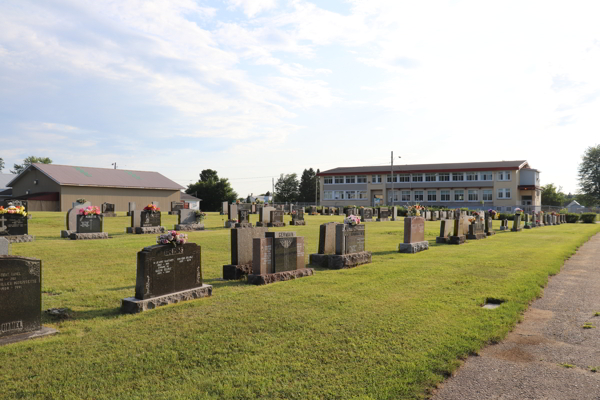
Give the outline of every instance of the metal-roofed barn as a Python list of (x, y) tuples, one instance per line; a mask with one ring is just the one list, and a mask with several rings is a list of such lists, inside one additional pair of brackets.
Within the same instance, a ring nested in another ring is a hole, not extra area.
[(180, 191), (183, 187), (157, 172), (87, 167), (35, 163), (6, 184), (12, 188), (12, 194), (13, 198), (29, 200), (29, 208), (33, 211), (67, 211), (77, 199), (83, 198), (95, 205), (99, 205), (105, 202), (114, 203), (116, 211), (128, 211), (128, 202), (135, 202), (138, 209), (154, 201), (158, 201), (162, 210), (168, 211), (171, 201), (180, 201)]

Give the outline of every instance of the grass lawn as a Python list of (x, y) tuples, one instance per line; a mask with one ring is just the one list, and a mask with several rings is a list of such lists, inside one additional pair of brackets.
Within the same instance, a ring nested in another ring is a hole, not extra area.
[[(209, 212), (206, 231), (189, 233), (190, 241), (201, 245), (204, 282), (213, 285), (213, 296), (133, 315), (120, 315), (120, 299), (135, 295), (136, 253), (155, 241), (156, 235), (125, 235), (129, 217), (106, 218), (105, 229), (113, 237), (108, 240), (72, 241), (59, 238), (65, 214), (36, 212), (30, 222), (30, 233), (36, 236), (35, 242), (12, 245), (13, 254), (43, 259), (43, 308), (69, 308), (72, 318), (60, 322), (44, 315), (43, 324), (60, 329), (60, 335), (0, 347), (0, 398), (55, 399), (363, 399), (416, 399), (426, 397), (430, 390), (457, 368), (464, 357), (501, 338), (515, 325), (530, 301), (541, 294), (549, 275), (556, 274), (566, 258), (600, 229), (600, 224), (566, 224), (513, 232), (498, 232), (494, 237), (457, 246), (435, 244), (440, 222), (426, 222), (426, 236), (431, 248), (415, 255), (397, 253), (397, 247), (403, 237), (403, 221), (366, 223), (367, 250), (373, 251), (373, 262), (350, 270), (334, 271), (317, 269), (315, 276), (258, 287), (248, 285), (243, 281), (221, 281), (222, 265), (230, 263), (230, 232), (222, 227), (223, 216)], [(306, 216), (307, 226), (276, 228), (270, 230), (292, 230), (305, 237), (306, 257), (317, 251), (319, 224), (331, 221), (342, 222), (341, 216)], [(481, 308), (487, 297), (506, 301), (493, 311)], [(177, 218), (163, 213), (163, 225), (171, 229)]]

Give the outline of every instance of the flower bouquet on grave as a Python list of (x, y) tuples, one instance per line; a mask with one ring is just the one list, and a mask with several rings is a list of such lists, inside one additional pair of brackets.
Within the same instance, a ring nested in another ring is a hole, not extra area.
[(519, 208), (515, 208), (515, 210), (514, 210), (516, 215), (519, 215), (523, 213), (523, 210)]
[(203, 212), (199, 210), (196, 210), (195, 215), (196, 221), (198, 222), (202, 222), (206, 217), (206, 213)]
[(80, 198), (76, 200), (77, 203), (82, 204), (86, 203), (86, 199), (84, 198)]
[(2, 206), (0, 206), (0, 214), (11, 214), (18, 215), (27, 216), (27, 212), (25, 212), (25, 210), (24, 206), (16, 207), (11, 204), (6, 209)]
[(155, 212), (160, 212), (160, 208), (153, 204), (149, 204), (142, 210), (147, 211), (149, 211), (154, 213)]
[(468, 220), (470, 224), (473, 224), (476, 220), (476, 218), (474, 217), (469, 217)]
[(87, 206), (89, 207), (81, 208), (79, 209), (78, 214), (87, 216), (88, 215), (100, 215), (101, 213), (101, 211), (99, 207), (97, 206)]
[(417, 204), (413, 206), (407, 206), (407, 215), (412, 216), (419, 216), (421, 215), (421, 211), (424, 211), (424, 207), (418, 204)]
[(488, 216), (489, 214), (492, 219), (496, 219), (497, 214), (498, 214), (496, 210), (489, 209), (488, 212)]
[(350, 215), (344, 219), (344, 223), (352, 226), (359, 225), (360, 223), (360, 217), (354, 215)]
[(165, 234), (159, 235), (157, 238), (157, 244), (161, 244), (165, 245), (168, 244), (172, 244), (175, 248), (175, 246), (185, 244), (187, 241), (187, 235), (182, 233), (178, 233), (177, 231), (169, 231)]

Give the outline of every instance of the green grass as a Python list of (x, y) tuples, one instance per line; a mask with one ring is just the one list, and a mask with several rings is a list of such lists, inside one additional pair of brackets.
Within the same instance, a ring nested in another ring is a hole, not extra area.
[[(367, 222), (367, 249), (373, 252), (373, 263), (342, 271), (317, 270), (315, 276), (260, 287), (220, 280), (223, 265), (230, 263), (230, 231), (221, 228), (224, 217), (211, 212), (205, 222), (207, 231), (190, 233), (190, 240), (202, 246), (203, 279), (214, 288), (212, 297), (168, 306), (136, 315), (120, 315), (120, 299), (134, 295), (137, 251), (154, 243), (155, 235), (125, 235), (128, 217), (107, 218), (105, 228), (112, 240), (72, 241), (58, 238), (64, 223), (64, 213), (38, 213), (30, 220), (30, 234), (37, 236), (34, 243), (13, 244), (13, 253), (43, 259), (43, 308), (69, 308), (70, 319), (58, 321), (44, 315), (43, 324), (60, 329), (60, 335), (0, 347), (0, 398), (55, 399), (266, 399), (420, 399), (460, 365), (460, 361), (489, 343), (501, 340), (521, 318), (521, 313), (533, 299), (540, 295), (549, 275), (556, 274), (567, 257), (600, 229), (598, 224), (566, 224), (516, 232), (500, 232), (487, 239), (456, 246), (435, 244), (440, 222), (426, 222), (426, 233), (431, 249), (414, 255), (397, 253), (397, 247), (403, 237), (403, 222)], [(343, 216), (306, 216), (307, 226), (276, 228), (271, 230), (292, 230), (305, 237), (306, 257), (317, 250), (319, 224), (330, 221), (342, 222)], [(505, 301), (494, 311), (480, 307), (488, 297)], [(164, 213), (163, 224), (170, 229), (177, 219)]]

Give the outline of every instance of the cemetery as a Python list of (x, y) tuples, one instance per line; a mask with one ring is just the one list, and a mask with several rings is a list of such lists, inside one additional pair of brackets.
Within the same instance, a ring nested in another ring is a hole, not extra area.
[[(8, 374), (0, 375), (4, 396), (30, 398), (57, 393), (66, 398), (89, 398), (101, 393), (108, 398), (165, 397), (262, 398), (322, 398), (325, 389), (337, 398), (422, 398), (458, 366), (460, 359), (503, 337), (517, 322), (531, 300), (540, 294), (550, 275), (558, 273), (564, 260), (600, 229), (600, 224), (563, 223), (542, 229), (500, 230), (502, 221), (485, 214), (476, 218), (463, 212), (400, 217), (385, 223), (355, 221), (330, 209), (329, 215), (303, 215), (304, 225), (290, 225), (299, 216), (274, 209), (260, 215), (236, 212), (235, 225), (226, 229), (218, 212), (205, 213), (202, 231), (191, 230), (176, 234), (153, 228), (153, 234), (126, 234), (142, 210), (122, 211), (107, 219), (90, 204), (77, 204), (67, 213), (35, 212), (26, 233), (37, 238), (32, 242), (11, 242), (0, 237), (0, 356)], [(196, 216), (177, 209), (177, 213), (155, 211), (158, 227), (193, 225)], [(57, 231), (68, 230), (67, 236), (89, 234), (84, 228), (99, 229), (113, 240), (57, 240)], [(488, 298), (502, 299), (502, 305), (492, 312), (481, 307)], [(60, 319), (45, 310), (66, 308), (69, 318)], [(399, 253), (399, 246), (426, 247), (427, 251)], [(145, 385), (133, 387), (143, 369)], [(471, 234), (481, 237), (482, 232), (489, 240), (468, 239)], [(517, 228), (526, 222), (514, 218)], [(464, 245), (448, 246), (452, 239)], [(185, 371), (186, 383), (176, 371)], [(94, 212), (84, 215), (89, 206)]]

